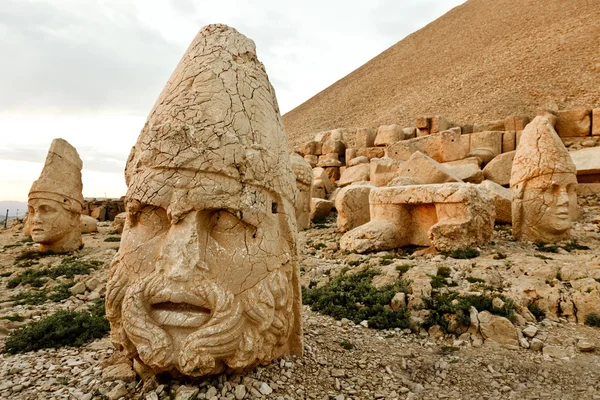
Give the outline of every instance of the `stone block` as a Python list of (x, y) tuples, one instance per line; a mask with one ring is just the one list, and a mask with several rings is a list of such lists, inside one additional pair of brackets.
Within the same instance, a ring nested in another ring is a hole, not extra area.
[(431, 118), (426, 116), (416, 117), (415, 124), (417, 129), (424, 129), (429, 130), (431, 127)]
[(318, 198), (312, 198), (311, 201), (311, 208), (310, 217), (311, 221), (318, 217), (326, 217), (330, 215), (331, 211), (334, 206), (333, 202), (329, 200)]
[(355, 144), (356, 148), (361, 148), (374, 147), (375, 139), (378, 133), (374, 129), (370, 128), (358, 128), (356, 132), (356, 142)]
[(368, 148), (358, 148), (356, 154), (356, 156), (365, 156), (369, 158), (369, 159), (374, 158), (379, 158), (384, 157), (385, 153), (385, 148), (381, 147), (370, 147)]
[(600, 108), (596, 108), (592, 110), (591, 125), (592, 123), (591, 134), (594, 136), (600, 136)]
[(587, 109), (583, 110), (573, 110), (557, 111), (553, 113), (556, 115), (556, 131), (560, 137), (582, 137), (591, 135), (591, 110)]
[[(579, 182), (586, 183), (598, 183), (598, 178), (600, 174), (600, 147), (594, 147), (568, 152), (577, 170), (577, 177)], [(590, 177), (595, 177), (591, 182)]]
[(456, 132), (445, 131), (440, 133), (398, 142), (391, 145), (386, 148), (386, 155), (391, 158), (404, 161), (408, 160), (414, 152), (419, 151), (439, 162), (445, 162), (457, 160), (467, 157), (469, 149), (464, 149), (464, 144), (461, 140), (462, 135)]
[(339, 167), (325, 167), (324, 169), (332, 185), (335, 185), (338, 180), (340, 179), (341, 173), (341, 168)]
[(476, 132), (471, 134), (470, 143), (470, 153), (477, 149), (487, 149), (491, 150), (492, 154), (496, 156), (502, 153), (503, 137), (504, 131), (484, 131), (482, 132)]
[(338, 186), (341, 187), (347, 186), (355, 182), (364, 181), (369, 181), (370, 165), (365, 163), (361, 164), (347, 168), (339, 179), (337, 183)]
[(346, 232), (370, 221), (369, 204), (369, 194), (373, 186), (369, 185), (351, 185), (341, 189), (337, 195), (335, 201), (335, 207), (338, 213), (337, 220), (337, 226), (340, 232)]
[(505, 131), (502, 136), (502, 153), (513, 151), (516, 149), (516, 131)]
[(509, 185), (512, 167), (513, 160), (516, 152), (514, 150), (510, 152), (501, 154), (497, 156), (493, 159), (484, 167), (483, 172), (485, 179), (490, 180), (500, 185), (505, 186)]
[(478, 165), (471, 163), (465, 164), (460, 164), (452, 166), (446, 166), (454, 175), (462, 181), (466, 182), (475, 183), (480, 183), (484, 180), (484, 176), (482, 171)]
[(361, 164), (368, 164), (370, 160), (365, 156), (361, 156), (359, 157), (355, 157), (348, 161), (347, 163), (347, 167), (352, 167)]
[(417, 133), (417, 129), (414, 127), (409, 127), (407, 128), (403, 128), (403, 138), (404, 140), (409, 139), (416, 137)]
[(461, 183), (446, 183), (448, 184), (407, 186), (372, 188), (369, 197), (370, 221), (344, 234), (340, 242), (340, 248), (345, 251), (366, 252), (388, 250), (409, 245), (432, 246), (443, 251), (485, 244), (491, 237), (494, 224), (494, 202), (487, 190), (476, 185)]
[(404, 163), (400, 161), (391, 159), (386, 157), (371, 159), (370, 164), (370, 181), (371, 185), (379, 187), (383, 186), (387, 186), (392, 179), (397, 176)]
[(429, 129), (417, 128), (417, 135), (415, 136), (419, 137), (424, 136), (428, 136), (430, 134), (430, 130)]
[(317, 180), (321, 180), (323, 182), (326, 193), (330, 193), (332, 192), (334, 188), (332, 183), (331, 183), (328, 175), (324, 168), (318, 167), (317, 168), (313, 168), (313, 181), (315, 185)]
[(392, 144), (396, 142), (404, 139), (404, 136), (402, 128), (399, 125), (393, 124), (391, 125), (384, 125), (379, 127), (377, 133), (374, 143), (375, 146), (386, 146)]
[(305, 155), (304, 158), (311, 166), (313, 168), (317, 166), (318, 162), (318, 156), (316, 155)]
[(492, 197), (495, 205), (495, 221), (503, 223), (512, 223), (512, 211), (511, 207), (512, 201), (512, 194), (511, 190), (489, 180), (485, 180), (480, 185), (485, 188)]
[(430, 133), (433, 134), (441, 132), (448, 130), (454, 125), (447, 120), (442, 116), (436, 115), (431, 117), (431, 124)]
[(504, 119), (504, 129), (502, 130), (509, 131), (516, 131), (523, 130), (530, 121), (529, 117), (525, 116), (510, 116)]
[(498, 120), (492, 121), (476, 124), (473, 125), (473, 133), (477, 132), (490, 131), (504, 131), (505, 129), (505, 121), (503, 118), (502, 120)]
[(417, 151), (406, 161), (398, 173), (397, 176), (412, 178), (417, 184), (431, 184), (451, 182), (462, 182), (460, 178), (454, 174), (451, 170), (421, 152)]

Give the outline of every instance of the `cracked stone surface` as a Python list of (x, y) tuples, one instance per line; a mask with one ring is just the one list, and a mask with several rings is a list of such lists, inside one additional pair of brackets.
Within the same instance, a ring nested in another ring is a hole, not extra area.
[(26, 228), (35, 243), (39, 243), (41, 251), (52, 251), (58, 253), (70, 252), (77, 249), (82, 245), (80, 216), (83, 205), (81, 170), (83, 164), (75, 148), (63, 139), (53, 139), (44, 166), (39, 178), (33, 183), (28, 196), (28, 222)]
[(307, 229), (310, 225), (310, 212), (313, 181), (313, 171), (309, 163), (301, 156), (298, 154), (294, 153), (290, 155), (291, 164), (296, 180), (296, 184), (298, 191), (295, 206), (297, 226), (299, 230)]
[(569, 154), (547, 117), (537, 116), (523, 131), (521, 139), (516, 151), (512, 167), (510, 185), (513, 192), (512, 213), (513, 236), (518, 239), (534, 241), (554, 242), (568, 238), (573, 220), (577, 218), (578, 213), (576, 187), (577, 189), (576, 168)]
[(200, 31), (187, 50), (159, 97), (128, 159), (125, 174), (128, 187), (126, 198), (126, 218), (120, 249), (111, 266), (107, 288), (107, 315), (111, 324), (112, 339), (116, 348), (155, 372), (200, 376), (245, 369), (287, 354), (302, 354), (299, 288), (297, 270), (297, 240), (295, 211), (296, 187), (276, 97), (263, 66), (257, 58), (254, 42), (226, 25), (208, 25)]

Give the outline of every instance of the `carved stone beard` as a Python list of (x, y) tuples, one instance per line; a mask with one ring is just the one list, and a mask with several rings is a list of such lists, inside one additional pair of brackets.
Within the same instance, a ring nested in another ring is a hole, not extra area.
[(152, 302), (168, 301), (169, 288), (174, 286), (162, 273), (156, 272), (130, 285), (122, 264), (110, 269), (115, 273), (109, 278), (107, 298), (107, 316), (111, 323), (113, 340), (129, 352), (131, 357), (139, 356), (141, 361), (156, 371), (164, 371), (165, 364), (172, 367), (167, 371), (192, 376), (201, 376), (249, 367), (274, 358), (279, 348), (285, 344), (294, 324), (292, 316), (293, 294), (286, 266), (272, 272), (254, 287), (238, 295), (234, 294), (213, 281), (205, 279), (199, 282), (184, 282), (185, 289), (189, 295), (206, 302), (206, 308), (210, 310), (210, 317), (206, 323), (190, 331), (180, 343), (163, 327), (157, 324), (149, 313)]

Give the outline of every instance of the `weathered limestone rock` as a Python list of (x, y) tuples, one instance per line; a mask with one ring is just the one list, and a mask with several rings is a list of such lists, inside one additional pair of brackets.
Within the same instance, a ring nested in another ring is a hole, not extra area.
[(305, 155), (304, 158), (310, 165), (313, 169), (314, 168), (317, 166), (318, 162), (318, 156), (316, 155)]
[(495, 157), (484, 167), (483, 172), (485, 179), (493, 181), (500, 185), (504, 186), (509, 185), (510, 181), (512, 166), (516, 152), (514, 151), (501, 154)]
[(554, 242), (568, 237), (572, 222), (576, 218), (578, 213), (576, 191), (577, 182), (575, 174), (576, 170), (575, 166), (563, 144), (546, 117), (537, 116), (524, 130), (516, 152), (512, 168), (510, 184), (513, 194), (512, 214), (513, 224), (513, 234), (515, 238), (534, 241)]
[(600, 182), (600, 147), (593, 147), (569, 152), (577, 171), (577, 180), (581, 183), (596, 183)]
[(487, 131), (501, 131), (505, 130), (505, 120), (501, 119), (503, 120), (498, 120), (485, 122), (476, 124), (473, 125), (473, 133)]
[(512, 223), (512, 191), (490, 180), (484, 180), (481, 184), (493, 198), (495, 205), (495, 222)]
[(330, 214), (332, 209), (334, 206), (334, 202), (329, 200), (317, 198), (311, 199), (311, 204), (310, 219), (311, 221), (318, 217), (326, 217)]
[(300, 154), (304, 156), (309, 155), (318, 155), (317, 150), (320, 154), (320, 144), (313, 140), (314, 141), (309, 141), (300, 146), (298, 150)]
[(451, 250), (486, 243), (492, 235), (494, 223), (494, 205), (493, 200), (486, 190), (475, 185), (462, 183), (450, 183), (446, 184), (388, 187), (371, 189), (369, 201), (371, 221), (348, 232), (341, 238), (340, 249), (347, 251), (362, 252), (387, 250), (408, 245), (434, 246), (439, 250)]
[(523, 130), (530, 121), (529, 117), (525, 116), (510, 116), (505, 118), (504, 123), (504, 131), (519, 131)]
[(573, 302), (577, 312), (578, 322), (584, 322), (587, 315), (594, 313), (600, 316), (600, 283), (590, 277), (580, 279), (572, 280), (570, 282), (574, 290), (573, 297)]
[(321, 132), (315, 135), (315, 141), (321, 144), (321, 154), (336, 153), (341, 154), (345, 154), (345, 146), (343, 142), (343, 133), (341, 129), (336, 129), (331, 131)]
[(588, 109), (584, 110), (566, 110), (553, 112), (556, 116), (556, 131), (560, 137), (578, 137), (589, 136), (591, 133), (591, 110)]
[(519, 346), (518, 336), (517, 331), (513, 324), (506, 318), (492, 314), (487, 311), (483, 311), (478, 314), (479, 325), (480, 331), (484, 339), (493, 341), (500, 344), (514, 346)]
[(404, 128), (402, 129), (404, 138), (404, 140), (409, 139), (415, 138), (416, 136), (416, 128), (414, 127), (407, 127), (409, 128)]
[(333, 185), (330, 180), (324, 168), (318, 167), (317, 168), (313, 168), (313, 181), (315, 186), (317, 182), (318, 181), (322, 181), (325, 189), (326, 193), (331, 193), (334, 189)]
[(98, 232), (97, 221), (93, 218), (89, 216), (83, 215), (81, 215), (80, 218), (81, 229), (81, 233), (89, 233)]
[(337, 220), (337, 226), (340, 232), (346, 232), (368, 222), (370, 218), (369, 207), (369, 194), (373, 186), (369, 185), (353, 185), (342, 188), (336, 196), (335, 207), (338, 213)]
[(347, 186), (355, 182), (364, 181), (369, 181), (370, 165), (368, 164), (361, 164), (354, 166), (346, 168), (337, 183), (338, 186), (341, 187)]
[(296, 221), (298, 229), (301, 230), (307, 229), (310, 225), (310, 209), (312, 192), (313, 172), (311, 166), (300, 156), (296, 154), (292, 154), (290, 158), (292, 170), (296, 179), (296, 185), (298, 192), (295, 203)]
[(117, 215), (114, 219), (111, 225), (112, 230), (120, 234), (123, 232), (124, 227), (126, 220), (126, 214), (125, 212)]
[(356, 156), (365, 156), (370, 159), (373, 158), (379, 158), (384, 157), (386, 149), (382, 147), (370, 147), (368, 148), (358, 148), (356, 152)]
[(461, 181), (473, 183), (481, 183), (484, 179), (483, 171), (478, 167), (480, 166), (470, 163), (460, 165), (450, 166), (448, 168), (452, 174), (461, 180)]
[(516, 149), (516, 131), (507, 131), (503, 133), (502, 138), (502, 152), (505, 153), (513, 151)]
[(361, 156), (359, 157), (355, 157), (351, 159), (347, 162), (347, 167), (352, 167), (361, 164), (367, 164), (369, 163), (369, 159), (365, 156)]
[(53, 139), (42, 171), (39, 178), (33, 183), (28, 196), (28, 222), (32, 240), (40, 245), (41, 251), (52, 251), (60, 253), (76, 250), (82, 246), (80, 214), (83, 207), (82, 184), (81, 176), (82, 162), (75, 148), (63, 139)]
[(383, 125), (378, 128), (377, 135), (374, 141), (374, 146), (385, 146), (390, 145), (396, 142), (404, 139), (404, 133), (400, 125), (395, 124), (390, 125)]
[(331, 184), (334, 185), (339, 180), (341, 176), (342, 168), (346, 169), (344, 168), (346, 167), (325, 167), (324, 170)]
[(467, 157), (469, 149), (464, 147), (461, 141), (461, 134), (454, 131), (445, 131), (440, 133), (397, 142), (391, 145), (386, 148), (386, 156), (395, 159), (404, 161), (408, 160), (414, 152), (419, 151), (440, 163), (463, 159)]
[(363, 148), (374, 147), (375, 139), (378, 133), (374, 129), (368, 128), (359, 128), (356, 133), (356, 148)]
[(369, 176), (371, 185), (379, 187), (388, 185), (391, 180), (398, 176), (398, 173), (404, 164), (404, 162), (385, 157), (380, 158), (373, 158), (370, 162), (370, 172)]
[(600, 136), (600, 108), (596, 108), (592, 110), (592, 129), (591, 134), (594, 136)]
[(119, 250), (110, 268), (106, 299), (112, 339), (116, 348), (155, 371), (194, 376), (204, 376), (232, 370), (241, 370), (289, 354), (302, 354), (302, 337), (297, 260), (297, 232), (294, 206), (296, 186), (287, 151), (286, 137), (274, 92), (262, 64), (257, 59), (254, 42), (225, 25), (208, 25), (199, 32), (162, 91), (129, 157), (125, 172), (127, 186), (127, 219)]
[(437, 115), (435, 115), (431, 117), (431, 123), (430, 134), (433, 134), (441, 132), (448, 130), (453, 127), (453, 123), (452, 123), (447, 120), (443, 116)]
[(480, 150), (483, 149), (488, 150), (492, 153), (494, 157), (502, 153), (503, 137), (503, 131), (484, 131), (482, 132), (478, 132), (471, 134), (470, 143), (470, 154), (474, 154), (476, 150)]
[(411, 155), (411, 156), (404, 164), (397, 175), (399, 176), (411, 178), (418, 184), (431, 184), (451, 182), (462, 182), (462, 180), (449, 169), (419, 151), (417, 151)]

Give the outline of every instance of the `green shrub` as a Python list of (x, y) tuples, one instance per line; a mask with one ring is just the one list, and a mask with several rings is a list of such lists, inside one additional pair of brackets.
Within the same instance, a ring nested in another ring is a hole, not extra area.
[(376, 329), (401, 328), (408, 328), (409, 313), (404, 307), (396, 313), (387, 307), (397, 292), (407, 292), (408, 283), (402, 280), (394, 284), (388, 285), (378, 289), (373, 286), (371, 282), (377, 272), (366, 270), (353, 275), (342, 274), (324, 286), (317, 288), (312, 285), (302, 288), (303, 303), (310, 306), (312, 310), (339, 319), (346, 318), (358, 324), (364, 320), (368, 321), (369, 327)]
[(591, 249), (587, 246), (578, 244), (577, 240), (574, 239), (569, 242), (561, 247), (569, 253), (575, 250), (588, 250)]
[(346, 350), (350, 350), (354, 349), (355, 346), (351, 342), (343, 340), (344, 341), (339, 342), (340, 346), (344, 348)]
[(450, 276), (451, 272), (451, 268), (444, 266), (439, 266), (436, 275), (430, 275), (431, 279), (431, 283), (432, 289), (438, 289), (447, 286), (457, 286), (457, 283), (447, 280)]
[(535, 302), (531, 302), (527, 306), (532, 315), (536, 318), (537, 321), (542, 321), (546, 316), (546, 311), (539, 307), (539, 305)]
[(477, 295), (473, 295), (462, 297), (455, 293), (436, 293), (429, 297), (423, 298), (425, 308), (430, 311), (430, 316), (423, 322), (423, 327), (427, 329), (432, 326), (439, 325), (445, 333), (447, 332), (451, 316), (455, 317), (456, 321), (462, 325), (466, 326), (470, 326), (470, 307), (474, 307), (478, 312), (487, 311), (495, 315), (501, 316), (513, 321), (515, 314), (514, 302), (502, 296), (498, 296), (504, 303), (503, 307), (497, 308), (493, 306), (493, 297), (487, 294)]
[(68, 298), (72, 295), (71, 294), (68, 289), (74, 284), (73, 280), (68, 282), (56, 285), (50, 289), (36, 290), (24, 291), (10, 297), (10, 300), (16, 305), (40, 305), (50, 300), (54, 302), (58, 302)]
[(21, 322), (25, 319), (24, 317), (16, 313), (8, 316), (6, 316), (0, 317), (0, 319), (8, 320), (10, 321), (17, 322)]
[(595, 313), (590, 313), (586, 315), (585, 320), (585, 324), (589, 326), (596, 327), (600, 327), (600, 315), (599, 315)]
[(437, 270), (437, 276), (443, 277), (446, 278), (450, 277), (451, 273), (451, 269), (449, 267), (445, 266), (439, 266)]
[(50, 278), (55, 279), (60, 276), (64, 276), (68, 278), (72, 278), (76, 275), (85, 275), (102, 263), (102, 262), (94, 260), (86, 261), (82, 261), (72, 257), (65, 257), (58, 266), (36, 270), (31, 269), (21, 272), (15, 277), (9, 280), (7, 284), (7, 288), (14, 288), (21, 284), (24, 285), (28, 284), (34, 287), (39, 287), (43, 286), (47, 279)]
[(458, 249), (452, 250), (447, 252), (443, 252), (443, 254), (452, 258), (457, 259), (470, 259), (478, 257), (480, 254), (479, 250), (475, 248), (467, 247), (468, 248)]
[(545, 243), (546, 242), (538, 242), (534, 244), (537, 250), (541, 252), (558, 253), (558, 251), (560, 247), (558, 245)]
[(505, 259), (507, 258), (506, 254), (499, 252), (497, 254), (493, 256), (493, 259), (498, 260)]
[(104, 242), (120, 242), (121, 240), (121, 238), (117, 236), (110, 236), (106, 238), (105, 237)]
[(47, 348), (55, 348), (63, 346), (79, 346), (91, 340), (105, 336), (109, 330), (109, 324), (104, 315), (103, 305), (95, 304), (87, 311), (78, 312), (61, 310), (51, 315), (17, 329), (10, 333), (6, 340), (5, 347), (6, 352), (13, 354)]
[(8, 277), (12, 275), (12, 272), (3, 272), (5, 273), (0, 273), (0, 277)]
[(414, 266), (413, 264), (403, 264), (395, 267), (396, 271), (400, 272), (402, 274), (406, 273), (410, 268)]

